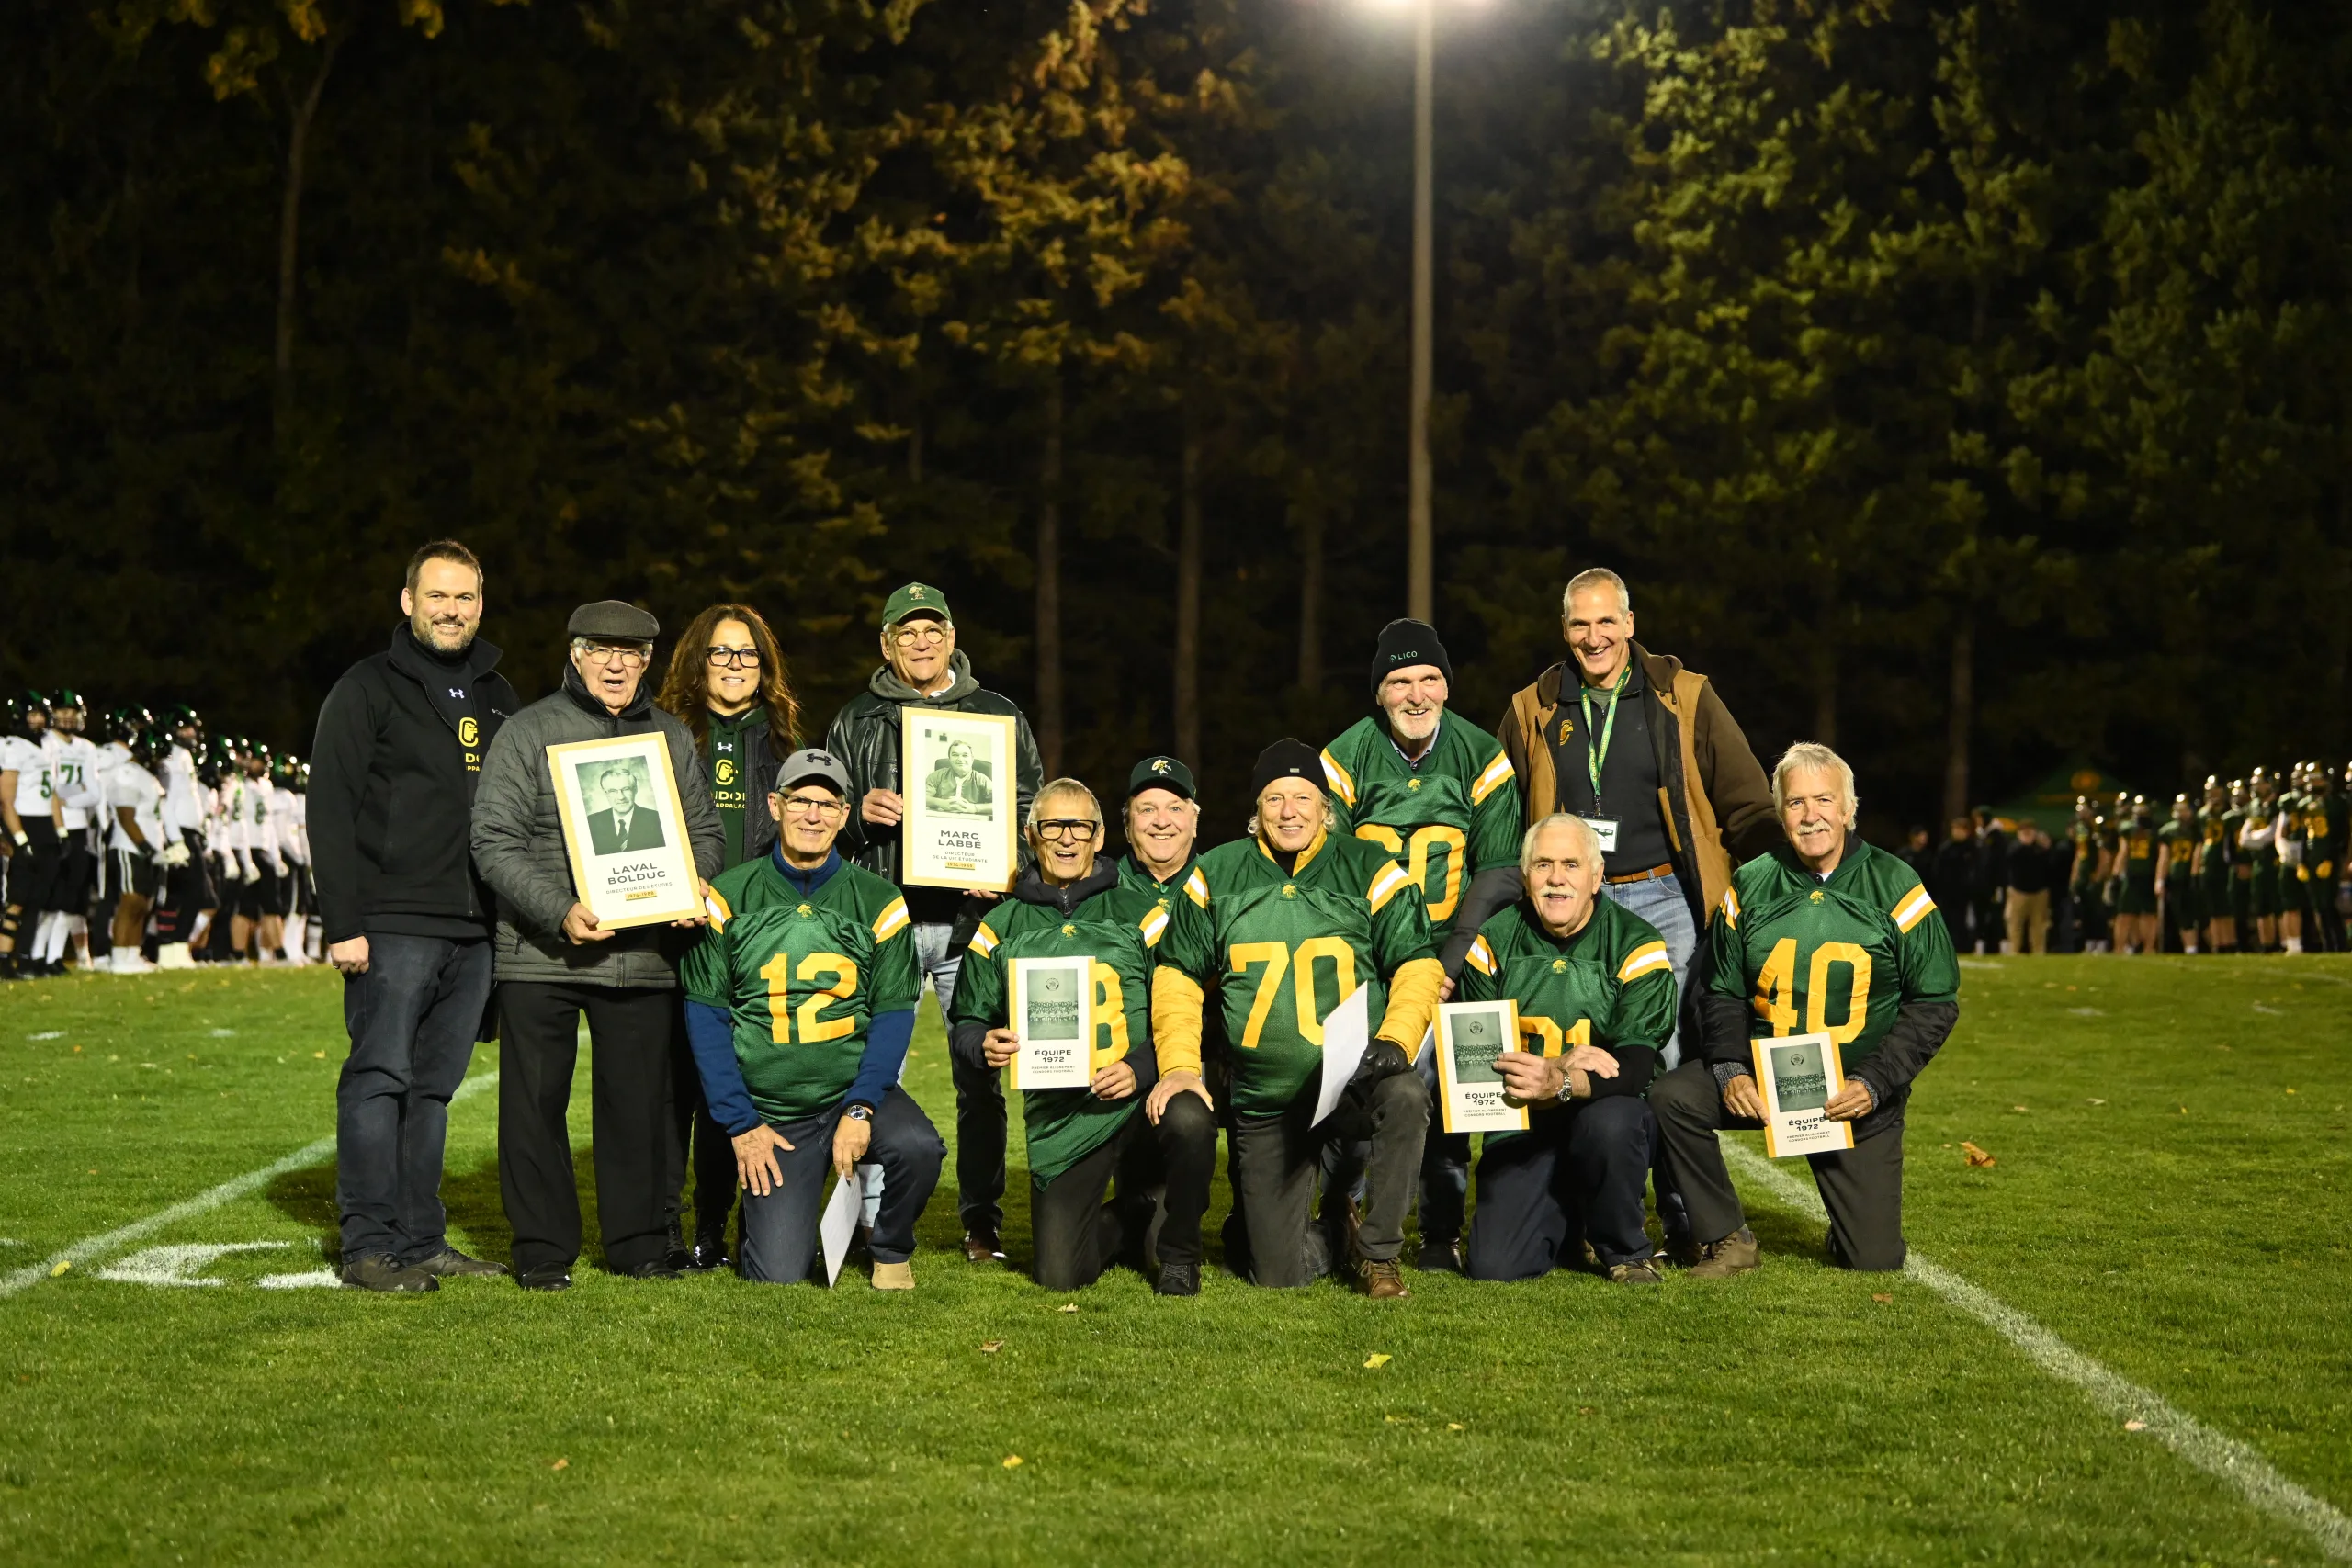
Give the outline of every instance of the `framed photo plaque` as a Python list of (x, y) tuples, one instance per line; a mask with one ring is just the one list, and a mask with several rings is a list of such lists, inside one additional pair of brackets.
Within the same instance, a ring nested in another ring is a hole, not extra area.
[(1015, 755), (1016, 721), (1010, 716), (972, 714), (907, 705), (902, 707), (900, 879), (904, 885), (1010, 891), (1018, 870), (1019, 834)]
[(704, 912), (681, 802), (665, 737), (656, 732), (548, 746), (547, 751), (576, 896), (607, 930), (689, 919)]

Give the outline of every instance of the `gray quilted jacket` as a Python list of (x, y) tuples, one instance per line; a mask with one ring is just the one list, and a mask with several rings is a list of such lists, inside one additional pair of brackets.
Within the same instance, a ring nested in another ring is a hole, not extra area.
[(592, 696), (567, 665), (562, 689), (525, 707), (505, 721), (485, 753), (470, 819), (471, 848), (479, 871), (497, 897), (493, 964), (498, 981), (562, 982), (623, 987), (675, 987), (677, 961), (697, 934), (694, 930), (662, 926), (630, 928), (604, 942), (574, 945), (561, 934), (561, 919), (576, 900), (546, 749), (551, 745), (660, 730), (667, 739), (696, 869), (707, 879), (718, 874), (725, 838), (690, 731), (681, 720), (653, 705), (648, 682), (632, 705), (615, 716)]

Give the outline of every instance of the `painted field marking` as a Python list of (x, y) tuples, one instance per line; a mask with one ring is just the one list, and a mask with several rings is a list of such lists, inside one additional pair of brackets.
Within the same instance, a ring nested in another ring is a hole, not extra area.
[[(2213, 1430), (2145, 1387), (2132, 1382), (2067, 1344), (2046, 1326), (1972, 1282), (1913, 1251), (1904, 1271), (1953, 1305), (1995, 1330), (2045, 1372), (2079, 1389), (2097, 1404), (2160, 1440), (2188, 1462), (2235, 1488), (2254, 1507), (2306, 1530), (2327, 1557), (2352, 1562), (2352, 1518), (2280, 1473), (2252, 1446)], [(1743, 1145), (1722, 1140), (1727, 1162), (1789, 1208), (1823, 1224), (1827, 1219), (1815, 1190)]]
[[(206, 1213), (254, 1192), (279, 1176), (313, 1165), (334, 1155), (336, 1140), (331, 1135), (313, 1142), (272, 1163), (118, 1229), (74, 1244), (43, 1260), (0, 1275), (0, 1298), (13, 1295), (42, 1280), (114, 1253), (162, 1229)], [(452, 1106), (494, 1086), (500, 1074), (493, 1070), (468, 1078), (451, 1098)]]
[(220, 1287), (227, 1281), (198, 1272), (224, 1257), (235, 1254), (282, 1249), (290, 1245), (283, 1241), (262, 1241), (232, 1244), (176, 1244), (142, 1248), (96, 1272), (96, 1279), (164, 1287)]

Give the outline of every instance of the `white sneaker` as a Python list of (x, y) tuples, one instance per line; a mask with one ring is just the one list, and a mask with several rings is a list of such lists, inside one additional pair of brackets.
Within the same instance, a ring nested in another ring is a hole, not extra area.
[(155, 972), (160, 966), (146, 960), (136, 952), (118, 949), (109, 957), (107, 964), (108, 972), (119, 975), (137, 975)]
[(160, 945), (156, 968), (167, 970), (192, 969), (197, 966), (190, 953), (189, 945), (186, 942), (175, 942)]

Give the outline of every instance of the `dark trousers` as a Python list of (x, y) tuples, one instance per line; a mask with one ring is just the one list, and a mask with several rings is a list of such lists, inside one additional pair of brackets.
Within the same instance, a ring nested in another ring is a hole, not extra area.
[[(1902, 1128), (1899, 1123), (1857, 1138), (1854, 1149), (1806, 1156), (1829, 1219), (1829, 1247), (1842, 1267), (1866, 1271), (1900, 1270), (1907, 1255), (1901, 1226)], [(1712, 1073), (1703, 1062), (1693, 1062), (1659, 1079), (1650, 1089), (1649, 1100), (1690, 1211), (1694, 1238), (1703, 1244), (1720, 1240), (1744, 1226), (1744, 1212), (1729, 1178), (1715, 1133), (1720, 1129), (1756, 1129), (1761, 1123), (1727, 1113)]]
[(1172, 1263), (1199, 1265), (1202, 1254), (1202, 1226), (1208, 1205), (1219, 1128), (1216, 1115), (1199, 1096), (1186, 1092), (1174, 1095), (1169, 1101), (1156, 1128), (1146, 1124), (1146, 1133), (1155, 1141), (1163, 1191), (1160, 1225), (1155, 1248), (1161, 1267)]
[[(689, 1152), (694, 1188), (694, 1236), (696, 1242), (722, 1245), (737, 1198), (737, 1171), (731, 1138), (710, 1117), (698, 1072), (682, 1030), (674, 1047), (673, 1098), (678, 1119), (678, 1148)], [(683, 1194), (683, 1172), (679, 1179)]]
[(351, 1046), (337, 1084), (337, 1193), (343, 1256), (346, 1264), (375, 1255), (414, 1263), (446, 1248), (446, 1212), (440, 1199), (448, 1103), (465, 1077), (491, 990), (493, 961), (488, 938), (467, 941), (370, 932), (368, 970), (345, 978), (344, 1009)]
[[(1315, 1102), (1311, 1087), (1292, 1110), (1271, 1116), (1235, 1115), (1231, 1130), (1237, 1207), (1243, 1209), (1253, 1282), (1276, 1287), (1304, 1286), (1321, 1272), (1318, 1240), (1310, 1236), (1310, 1216), (1329, 1137), (1308, 1124)], [(1365, 1192), (1357, 1242), (1365, 1258), (1393, 1261), (1401, 1250), (1404, 1218), (1413, 1198), (1430, 1114), (1430, 1094), (1418, 1075), (1408, 1071), (1381, 1080), (1368, 1098), (1373, 1128), (1363, 1176)]]
[(156, 918), (158, 944), (188, 942), (197, 915), (215, 903), (200, 840), (195, 832), (184, 830), (179, 837), (191, 852), (189, 861), (182, 866), (162, 868), (163, 883), (158, 894)]
[(1628, 1095), (1592, 1099), (1532, 1113), (1527, 1133), (1487, 1137), (1476, 1168), (1478, 1207), (1466, 1248), (1466, 1272), (1473, 1279), (1505, 1280), (1540, 1277), (1560, 1264), (1580, 1261), (1579, 1230), (1605, 1266), (1645, 1260), (1654, 1250), (1645, 1229), (1644, 1191), (1656, 1138), (1656, 1122), (1645, 1100)]
[(665, 1257), (681, 1168), (672, 1095), (673, 1043), (681, 1026), (680, 994), (670, 988), (621, 988), (569, 982), (501, 983), (500, 1179), (504, 1208), (514, 1235), (513, 1260), (517, 1270), (571, 1264), (581, 1252), (582, 1228), (567, 1115), (576, 1060), (578, 1021), (584, 1011), (592, 1041), (593, 1140), (597, 1207), (606, 1267), (622, 1273)]
[[(1044, 1186), (1031, 1177), (1031, 1212), (1035, 1253), (1032, 1275), (1038, 1285), (1050, 1290), (1076, 1290), (1091, 1283), (1116, 1261), (1129, 1243), (1144, 1239), (1153, 1214), (1151, 1191), (1158, 1184), (1159, 1162), (1154, 1131), (1138, 1108), (1104, 1144)], [(1200, 1215), (1192, 1218), (1193, 1260), (1197, 1261)], [(1159, 1241), (1161, 1258), (1167, 1258), (1165, 1228)], [(1115, 1200), (1108, 1200), (1114, 1177), (1117, 1186)], [(1197, 1096), (1179, 1096), (1199, 1108)], [(1213, 1122), (1208, 1134), (1213, 1153), (1215, 1132)]]
[(956, 1171), (960, 1215), (966, 1233), (995, 1236), (1001, 1233), (1002, 1219), (1001, 1201), (1007, 1180), (1008, 1122), (1001, 1069), (968, 1063), (951, 1053), (951, 1072), (956, 1098)]
[(18, 937), (17, 947), (28, 953), (37, 926), (37, 917), (48, 910), (63, 865), (63, 851), (51, 818), (28, 816), (22, 819), (28, 842), (16, 847), (7, 863), (6, 909), (15, 919), (6, 934)]
[[(773, 1151), (783, 1179), (764, 1198), (744, 1190), (739, 1270), (744, 1279), (759, 1282), (793, 1283), (807, 1280), (820, 1251), (820, 1225), (832, 1165), (832, 1139), (842, 1113), (839, 1107), (775, 1129), (794, 1148)], [(881, 1168), (883, 1189), (868, 1247), (876, 1262), (898, 1263), (910, 1260), (915, 1247), (914, 1226), (936, 1187), (946, 1154), (944, 1144), (925, 1113), (901, 1089), (888, 1090), (874, 1115), (868, 1149), (860, 1163)]]

